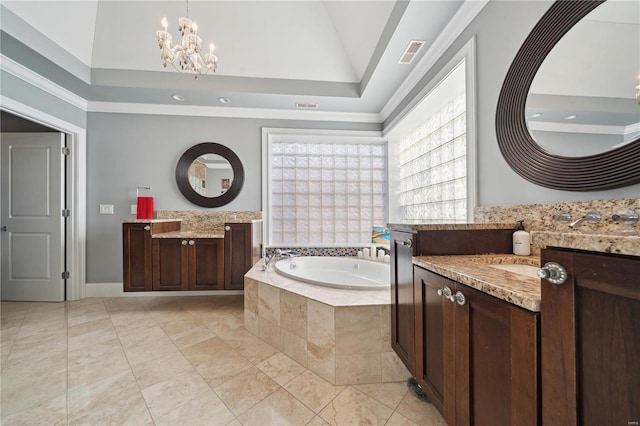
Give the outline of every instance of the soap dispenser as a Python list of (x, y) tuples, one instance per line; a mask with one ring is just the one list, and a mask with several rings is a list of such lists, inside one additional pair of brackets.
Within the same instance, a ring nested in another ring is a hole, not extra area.
[(516, 231), (513, 234), (513, 254), (518, 255), (526, 256), (530, 255), (530, 236), (528, 232), (524, 230), (523, 224), (524, 220), (518, 220), (519, 224)]

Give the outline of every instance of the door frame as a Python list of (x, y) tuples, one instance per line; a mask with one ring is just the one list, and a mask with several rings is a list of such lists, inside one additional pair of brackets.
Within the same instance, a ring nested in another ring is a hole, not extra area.
[(66, 287), (66, 300), (75, 300), (84, 299), (86, 292), (86, 144), (86, 129), (67, 122), (9, 98), (0, 95), (0, 109), (29, 120), (67, 134), (67, 146), (70, 152), (67, 161), (66, 189), (67, 195), (67, 207), (72, 212), (67, 219), (66, 234), (66, 242), (67, 270), (70, 274)]

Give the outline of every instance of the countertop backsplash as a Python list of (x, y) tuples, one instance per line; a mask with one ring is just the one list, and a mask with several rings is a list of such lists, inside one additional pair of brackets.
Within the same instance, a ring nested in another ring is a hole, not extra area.
[(224, 234), (224, 223), (246, 223), (262, 219), (262, 211), (205, 211), (199, 210), (187, 211), (157, 210), (155, 215), (159, 219), (182, 219), (181, 231), (202, 232), (220, 234)]
[[(524, 226), (527, 231), (570, 232), (577, 232), (611, 234), (630, 233), (634, 231), (637, 236), (640, 230), (640, 222), (633, 225), (625, 225), (612, 221), (611, 216), (627, 210), (633, 210), (640, 215), (640, 198), (627, 198), (623, 199), (597, 200), (586, 201), (564, 202), (544, 204), (531, 204), (485, 207), (475, 207), (474, 212), (474, 222), (478, 223), (493, 222), (512, 222), (515, 228), (518, 220), (524, 220)], [(601, 215), (600, 221), (596, 224), (590, 224), (585, 221), (576, 226), (573, 230), (569, 227), (569, 223), (575, 221), (590, 211), (598, 211)], [(568, 213), (572, 216), (568, 222), (562, 222), (554, 220), (554, 216), (559, 216), (562, 212)]]
[[(524, 220), (524, 226), (526, 230), (532, 232), (532, 254), (539, 255), (541, 248), (549, 245), (578, 248), (589, 250), (636, 255), (640, 255), (640, 222), (633, 225), (626, 225), (612, 221), (612, 215), (621, 213), (631, 209), (640, 215), (640, 198), (619, 199), (564, 202), (545, 204), (534, 204), (488, 207), (475, 207), (474, 212), (474, 219), (475, 223), (494, 222), (512, 222), (516, 226), (518, 220)], [(599, 223), (591, 224), (585, 221), (577, 225), (572, 229), (569, 224), (585, 215), (588, 211), (597, 211), (602, 215)], [(562, 222), (555, 220), (562, 213), (570, 213), (570, 220)]]

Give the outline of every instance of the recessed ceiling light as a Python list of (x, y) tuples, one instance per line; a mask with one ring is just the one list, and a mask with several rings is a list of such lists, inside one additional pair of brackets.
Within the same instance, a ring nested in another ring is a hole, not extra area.
[(219, 97), (218, 100), (221, 103), (227, 104), (231, 102), (230, 98), (226, 97)]
[(571, 115), (569, 116), (564, 117), (565, 120), (572, 120), (578, 117), (575, 115)]
[(179, 101), (183, 101), (185, 100), (184, 96), (176, 94), (174, 94), (171, 96), (174, 100)]

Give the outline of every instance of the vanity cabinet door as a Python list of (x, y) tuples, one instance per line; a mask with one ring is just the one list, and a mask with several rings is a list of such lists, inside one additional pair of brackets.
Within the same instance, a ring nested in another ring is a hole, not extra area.
[(542, 279), (542, 388), (544, 424), (593, 425), (637, 424), (640, 418), (640, 257), (595, 253), (565, 249), (542, 249), (540, 263), (555, 262), (565, 267), (568, 274), (566, 282), (556, 285)]
[(151, 226), (149, 223), (125, 223), (123, 226), (123, 289), (125, 292), (138, 291), (152, 291), (152, 259)]
[(155, 238), (153, 242), (154, 270), (153, 279), (153, 290), (211, 290), (224, 289), (224, 266), (223, 244), (221, 239), (211, 239)]
[(250, 223), (225, 223), (224, 250), (224, 288), (228, 290), (244, 290), (244, 275), (260, 260), (262, 244), (262, 223), (259, 221), (254, 221)]
[(224, 289), (224, 246), (223, 239), (194, 239), (194, 244), (189, 247), (189, 290), (220, 290)]
[(152, 235), (160, 233), (180, 230), (181, 225), (181, 221), (163, 221), (159, 222), (139, 222), (123, 223), (123, 289), (125, 292), (134, 291), (151, 291), (153, 288), (153, 266)]
[(415, 377), (429, 399), (443, 416), (449, 425), (455, 425), (455, 351), (455, 324), (454, 319), (455, 307), (444, 295), (455, 289), (456, 282), (415, 265), (413, 274), (414, 278), (416, 318), (416, 348)]
[(391, 286), (391, 346), (410, 372), (415, 376), (415, 320), (413, 270), (412, 257), (416, 252), (416, 234), (409, 232), (391, 231), (390, 262), (391, 278), (390, 282)]
[(153, 290), (188, 290), (189, 276), (189, 251), (188, 240), (180, 238), (155, 238), (152, 243), (153, 247)]
[(464, 300), (458, 296), (450, 303), (455, 308), (455, 356), (452, 360), (455, 364), (455, 408), (457, 425), (540, 425), (539, 370), (539, 315), (464, 285), (457, 282), (454, 295), (462, 295)]

